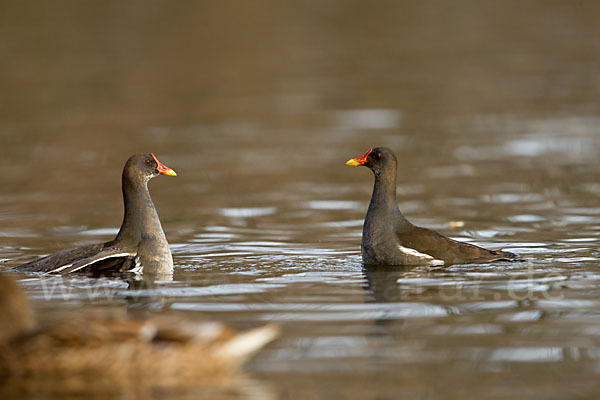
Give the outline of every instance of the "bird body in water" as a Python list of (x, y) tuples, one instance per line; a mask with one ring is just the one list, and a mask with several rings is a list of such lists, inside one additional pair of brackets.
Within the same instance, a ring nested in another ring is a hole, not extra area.
[(149, 193), (147, 185), (150, 179), (160, 175), (176, 176), (176, 172), (165, 166), (152, 154), (136, 154), (129, 158), (124, 167), (122, 177), (122, 188), (124, 203), (124, 215), (121, 227), (114, 240), (104, 243), (87, 245), (58, 252), (16, 267), (19, 271), (67, 274), (77, 272), (85, 272), (98, 275), (116, 272), (143, 272), (160, 275), (168, 275), (173, 273), (173, 259), (157, 213)]
[(244, 332), (238, 332), (218, 322), (192, 321), (172, 316), (159, 316), (135, 318), (114, 310), (75, 312), (48, 322), (34, 322), (29, 302), (15, 280), (5, 274), (0, 274), (0, 314), (2, 321), (0, 328), (0, 385), (3, 389), (72, 392), (103, 392), (137, 387), (156, 388), (167, 388), (219, 386), (238, 378), (240, 364), (279, 334), (276, 326), (268, 325)]
[(476, 262), (486, 262), (498, 260), (517, 260), (518, 255), (500, 250), (490, 250), (467, 243), (456, 241), (432, 230), (416, 226), (409, 222), (399, 210), (396, 199), (397, 159), (391, 149), (384, 147), (371, 148), (364, 156), (350, 159), (346, 164), (352, 166), (366, 166), (374, 173), (375, 181), (372, 196), (364, 222), (361, 247), (361, 255), (365, 265), (415, 265), (444, 266)]

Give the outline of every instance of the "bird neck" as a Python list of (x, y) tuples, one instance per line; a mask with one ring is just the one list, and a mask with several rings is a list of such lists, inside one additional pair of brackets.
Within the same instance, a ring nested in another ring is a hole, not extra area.
[(382, 171), (374, 171), (375, 179), (373, 191), (368, 211), (367, 213), (382, 212), (387, 213), (391, 213), (398, 210), (398, 207), (396, 201), (396, 170), (387, 169)]
[(124, 218), (120, 229), (115, 239), (115, 242), (124, 243), (134, 245), (138, 243), (142, 238), (143, 234), (151, 234), (157, 232), (162, 233), (162, 228), (155, 208), (149, 193), (146, 181), (133, 181), (123, 176), (122, 186), (124, 205)]

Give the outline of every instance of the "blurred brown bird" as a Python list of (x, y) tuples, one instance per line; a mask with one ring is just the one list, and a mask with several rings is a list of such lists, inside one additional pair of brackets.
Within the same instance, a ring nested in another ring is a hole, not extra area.
[(162, 389), (188, 387), (221, 386), (235, 379), (241, 363), (278, 335), (277, 327), (268, 325), (240, 333), (228, 328), (217, 322), (193, 322), (174, 317), (158, 317), (134, 319), (121, 314), (108, 313), (93, 316), (80, 314), (42, 326), (34, 324), (29, 303), (15, 281), (6, 275), (0, 275), (0, 387), (22, 390), (70, 392), (74, 391), (107, 393), (128, 386), (139, 388)]

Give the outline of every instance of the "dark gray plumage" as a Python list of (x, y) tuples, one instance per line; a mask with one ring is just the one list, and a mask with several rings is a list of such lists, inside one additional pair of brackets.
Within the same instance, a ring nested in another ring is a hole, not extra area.
[(499, 260), (511, 260), (518, 259), (517, 255), (499, 250), (489, 250), (470, 244), (457, 241), (444, 236), (434, 231), (416, 226), (409, 222), (399, 210), (396, 200), (396, 188), (397, 160), (391, 149), (384, 147), (377, 147), (370, 150), (362, 156), (351, 159), (345, 164), (353, 166), (365, 166), (373, 171), (375, 178), (374, 188), (364, 223), (361, 248), (362, 259), (365, 264), (372, 265), (446, 265)]
[(175, 172), (158, 161), (154, 154), (138, 154), (130, 157), (124, 167), (122, 177), (122, 187), (125, 211), (122, 225), (114, 240), (104, 243), (87, 245), (59, 252), (21, 265), (17, 269), (23, 271), (56, 273), (89, 272), (95, 274), (111, 272), (142, 271), (159, 274), (171, 274), (173, 267), (172, 256), (155, 208), (151, 199), (147, 185), (149, 180), (161, 174), (175, 176)]

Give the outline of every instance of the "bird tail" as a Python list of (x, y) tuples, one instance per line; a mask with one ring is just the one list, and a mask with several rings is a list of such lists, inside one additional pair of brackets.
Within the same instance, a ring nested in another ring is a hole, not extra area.
[(502, 257), (502, 260), (507, 261), (522, 261), (522, 260), (519, 255), (511, 252), (505, 251), (504, 251), (500, 249), (498, 251)]
[(225, 359), (234, 360), (239, 363), (241, 363), (247, 359), (267, 344), (276, 338), (279, 334), (279, 328), (275, 325), (270, 324), (245, 332), (237, 334), (221, 346), (216, 353), (216, 355)]

